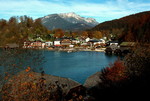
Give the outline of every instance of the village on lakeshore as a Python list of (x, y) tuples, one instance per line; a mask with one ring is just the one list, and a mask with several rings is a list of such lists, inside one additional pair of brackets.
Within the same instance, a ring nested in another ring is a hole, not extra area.
[[(108, 40), (108, 38), (107, 37), (103, 37), (99, 39), (86, 37), (79, 37), (75, 38), (65, 37), (65, 36), (61, 38), (54, 38), (56, 39), (52, 41), (48, 41), (44, 40), (40, 37), (39, 37), (35, 39), (28, 38), (28, 40), (24, 41), (22, 46), (21, 46), (21, 48), (30, 49), (44, 49), (58, 51), (65, 51), (69, 53), (69, 52), (84, 51), (93, 51), (104, 52), (108, 54), (112, 54), (113, 53), (118, 55), (125, 54), (131, 52), (131, 48), (132, 49), (134, 45), (135, 47), (135, 42), (121, 42), (120, 44), (118, 40), (114, 40), (113, 38)], [(5, 47), (5, 49), (11, 49), (18, 48), (20, 47), (19, 44), (13, 43), (9, 44), (8, 43)]]

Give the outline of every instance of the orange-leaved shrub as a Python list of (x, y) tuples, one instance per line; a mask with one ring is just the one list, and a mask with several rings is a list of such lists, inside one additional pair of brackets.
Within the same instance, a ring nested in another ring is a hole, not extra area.
[(102, 69), (102, 74), (100, 78), (102, 79), (102, 81), (117, 82), (123, 80), (127, 78), (126, 71), (126, 66), (125, 66), (123, 61), (119, 60), (118, 60), (113, 63), (115, 64), (110, 64), (108, 68), (107, 66), (103, 71)]
[(101, 101), (99, 100), (103, 99), (107, 100), (108, 97), (110, 100), (110, 97), (118, 96), (119, 94), (123, 94), (121, 93), (125, 91), (122, 91), (122, 87), (124, 86), (124, 82), (128, 80), (128, 77), (126, 73), (126, 68), (128, 68), (124, 65), (124, 61), (122, 61), (118, 59), (119, 60), (117, 60), (112, 64), (111, 64), (107, 67), (102, 70), (100, 75), (99, 76), (100, 80), (101, 80), (97, 85), (93, 87), (88, 90), (88, 94), (96, 99), (95, 101)]

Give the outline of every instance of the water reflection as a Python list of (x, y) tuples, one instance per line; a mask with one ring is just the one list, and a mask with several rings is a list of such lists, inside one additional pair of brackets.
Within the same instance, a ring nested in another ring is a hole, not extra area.
[(105, 53), (97, 52), (75, 52), (71, 53), (63, 52), (58, 52), (46, 51), (44, 52), (45, 56), (46, 63), (43, 64), (43, 65), (45, 72), (45, 73), (54, 75), (64, 77), (68, 77), (81, 83), (84, 83), (85, 79), (89, 76), (96, 72), (102, 70), (100, 69), (104, 68), (110, 64), (108, 63), (112, 63), (118, 58), (115, 56), (106, 56)]

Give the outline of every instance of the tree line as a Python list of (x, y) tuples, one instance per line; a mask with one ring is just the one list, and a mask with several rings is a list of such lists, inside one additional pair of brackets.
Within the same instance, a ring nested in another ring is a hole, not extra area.
[(4, 45), (8, 43), (17, 43), (19, 44), (26, 40), (29, 36), (33, 38), (40, 36), (42, 36), (42, 37), (48, 33), (50, 32), (41, 24), (41, 23), (40, 19), (33, 20), (32, 18), (26, 16), (22, 16), (20, 17), (11, 17), (8, 21), (3, 19), (0, 20), (0, 38), (3, 40), (0, 40), (0, 45)]

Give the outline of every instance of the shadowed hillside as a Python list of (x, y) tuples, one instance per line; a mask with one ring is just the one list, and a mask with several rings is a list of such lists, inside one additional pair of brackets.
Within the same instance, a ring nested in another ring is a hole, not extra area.
[(135, 41), (150, 42), (150, 34), (149, 36), (150, 28), (149, 30), (150, 26), (150, 11), (145, 11), (147, 12), (143, 12), (131, 15), (118, 19), (110, 21), (104, 22), (94, 27), (92, 30), (96, 30), (101, 31), (107, 36), (109, 36), (111, 34), (117, 38), (118, 39), (124, 41)]

